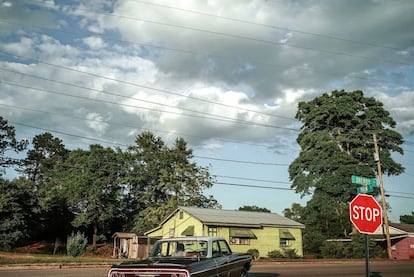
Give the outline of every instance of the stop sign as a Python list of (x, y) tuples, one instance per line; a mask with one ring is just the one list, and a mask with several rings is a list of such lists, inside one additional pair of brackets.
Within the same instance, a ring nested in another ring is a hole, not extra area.
[(382, 223), (382, 208), (378, 203), (373, 196), (369, 195), (362, 194), (358, 194), (350, 203), (350, 219), (353, 224), (358, 230), (360, 233), (373, 234)]

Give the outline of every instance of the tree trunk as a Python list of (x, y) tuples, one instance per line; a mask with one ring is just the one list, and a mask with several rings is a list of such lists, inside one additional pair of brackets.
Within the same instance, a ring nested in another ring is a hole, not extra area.
[(97, 223), (95, 222), (93, 226), (93, 236), (92, 245), (92, 249), (94, 250), (96, 249), (97, 233)]

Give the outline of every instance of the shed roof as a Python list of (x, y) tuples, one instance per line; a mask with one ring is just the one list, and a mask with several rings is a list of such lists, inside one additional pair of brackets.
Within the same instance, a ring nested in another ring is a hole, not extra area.
[(295, 221), (282, 216), (276, 213), (259, 212), (247, 211), (227, 210), (215, 209), (192, 207), (187, 207), (181, 206), (177, 209), (180, 210), (185, 211), (205, 224), (228, 226), (238, 226), (242, 225), (248, 227), (277, 226), (289, 227), (304, 228), (304, 225)]

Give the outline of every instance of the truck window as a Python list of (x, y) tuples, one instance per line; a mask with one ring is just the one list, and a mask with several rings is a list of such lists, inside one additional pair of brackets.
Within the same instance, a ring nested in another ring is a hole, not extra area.
[(219, 243), (220, 250), (222, 255), (230, 255), (231, 253), (231, 251), (228, 245), (224, 240), (220, 240)]

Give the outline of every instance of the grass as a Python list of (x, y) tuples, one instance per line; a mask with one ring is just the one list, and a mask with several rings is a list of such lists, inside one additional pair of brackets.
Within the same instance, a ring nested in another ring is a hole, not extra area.
[(57, 255), (35, 254), (31, 254), (4, 252), (0, 252), (0, 266), (7, 265), (35, 264), (113, 264), (119, 262), (119, 260), (109, 258), (99, 257), (72, 257), (64, 255)]

